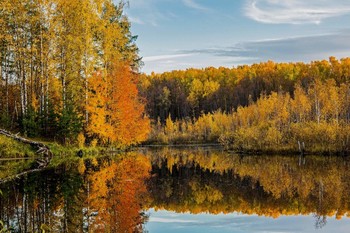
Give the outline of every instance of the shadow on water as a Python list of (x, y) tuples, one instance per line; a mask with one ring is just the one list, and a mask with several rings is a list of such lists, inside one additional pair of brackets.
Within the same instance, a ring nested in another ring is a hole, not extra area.
[[(282, 215), (314, 215), (316, 229), (326, 226), (328, 216), (334, 216), (339, 219), (348, 214), (350, 205), (350, 182), (349, 161), (348, 157), (296, 156), (246, 156), (229, 154), (215, 148), (204, 148), (196, 147), (191, 149), (179, 148), (144, 148), (139, 152), (132, 152), (118, 158), (104, 157), (97, 159), (82, 159), (38, 172), (1, 184), (0, 217), (7, 228), (13, 227), (15, 232), (39, 232), (44, 229), (56, 232), (144, 232), (144, 224), (149, 217), (143, 212), (149, 208), (163, 209), (180, 213), (208, 213), (212, 214), (237, 212), (277, 218)], [(6, 174), (1, 165), (1, 174)]]

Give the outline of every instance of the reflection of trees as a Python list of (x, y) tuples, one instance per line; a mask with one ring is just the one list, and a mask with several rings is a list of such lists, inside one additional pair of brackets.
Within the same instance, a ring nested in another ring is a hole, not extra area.
[(176, 150), (163, 150), (148, 153), (153, 165), (153, 175), (149, 187), (153, 197), (153, 205), (157, 208), (163, 208), (182, 212), (189, 211), (196, 213), (200, 212), (225, 213), (237, 211), (249, 214), (256, 214), (276, 217), (280, 215), (308, 214), (315, 213), (319, 218), (317, 225), (321, 227), (326, 221), (326, 217), (335, 215), (339, 219), (349, 211), (350, 202), (349, 197), (350, 190), (349, 183), (350, 173), (348, 169), (349, 165), (340, 157), (330, 157), (306, 156), (305, 161), (300, 167), (298, 156), (242, 156), (216, 152), (207, 153), (199, 150), (184, 151)]
[(316, 229), (320, 229), (326, 225), (327, 223), (327, 216), (321, 216), (317, 214), (314, 214), (315, 222), (315, 227)]
[(142, 207), (142, 202), (147, 198), (146, 194), (146, 188), (144, 181), (148, 176), (150, 167), (150, 163), (145, 157), (137, 156), (139, 157), (131, 156), (117, 163), (113, 163), (88, 177), (91, 181), (91, 193), (89, 199), (91, 206), (90, 208), (99, 213), (92, 222), (91, 230), (94, 232), (142, 232), (142, 224), (147, 216), (139, 214)]
[[(80, 183), (77, 179), (73, 179), (74, 175), (67, 174), (67, 176), (64, 180), (60, 177), (56, 175), (56, 172), (63, 173), (64, 169), (59, 167), (55, 172), (43, 171), (40, 173), (33, 173), (22, 179), (7, 183), (2, 186), (3, 195), (0, 201), (0, 218), (4, 221), (7, 226), (13, 225), (17, 232), (40, 232), (40, 228), (50, 225), (51, 231), (66, 232), (69, 230), (67, 224), (65, 227), (61, 221), (69, 216), (74, 216), (73, 209), (66, 208), (64, 204), (70, 205), (71, 201), (66, 198), (67, 197), (71, 198), (68, 193), (64, 193), (64, 186), (69, 186), (72, 194), (73, 193), (80, 188)], [(69, 214), (67, 210), (71, 211)], [(64, 216), (65, 216), (61, 218), (58, 216)]]
[(4, 179), (10, 177), (12, 177), (24, 171), (25, 170), (30, 170), (34, 160), (32, 159), (21, 159), (19, 160), (11, 160), (5, 161), (7, 160), (1, 161), (0, 162), (0, 179)]
[[(345, 157), (320, 157), (306, 156), (303, 165), (299, 166), (299, 156), (243, 156), (228, 154), (219, 151), (183, 150), (160, 150), (146, 152), (146, 156), (130, 153), (116, 162), (110, 158), (91, 159), (74, 163), (68, 163), (51, 170), (29, 174), (22, 179), (0, 185), (3, 195), (0, 199), (0, 219), (4, 221), (6, 226), (15, 225), (17, 232), (40, 232), (40, 228), (46, 228), (54, 232), (142, 232), (142, 223), (148, 219), (140, 210), (148, 207), (159, 208), (181, 212), (189, 211), (193, 213), (207, 212), (214, 213), (222, 213), (238, 212), (276, 217), (280, 215), (309, 214), (313, 213), (315, 217), (315, 226), (320, 227), (324, 226), (328, 216), (335, 216), (339, 219), (349, 213), (350, 180), (349, 163)], [(147, 180), (147, 188), (143, 182)], [(151, 168), (153, 175), (149, 175)]]
[(86, 160), (85, 163), (68, 163), (54, 169), (30, 174), (22, 179), (3, 184), (0, 188), (4, 194), (0, 198), (0, 218), (7, 226), (13, 226), (16, 232), (40, 232), (42, 228), (52, 232), (142, 232), (142, 223), (147, 220), (147, 216), (141, 213), (142, 203), (146, 197), (146, 189), (143, 181), (148, 177), (150, 165), (145, 157), (134, 154), (129, 154), (124, 158), (117, 162), (107, 158)]

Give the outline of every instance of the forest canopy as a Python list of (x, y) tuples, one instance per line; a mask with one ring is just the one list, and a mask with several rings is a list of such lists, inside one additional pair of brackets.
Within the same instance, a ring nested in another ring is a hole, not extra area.
[(185, 70), (176, 70), (159, 74), (155, 73), (148, 75), (144, 74), (141, 80), (140, 87), (140, 93), (147, 101), (146, 109), (151, 118), (156, 121), (158, 117), (163, 124), (170, 114), (172, 119), (197, 118), (203, 113), (208, 113), (220, 110), (227, 113), (232, 113), (240, 106), (246, 106), (258, 100), (262, 95), (267, 96), (274, 92), (289, 93), (292, 98), (297, 83), (305, 92), (317, 81), (323, 82), (329, 79), (335, 80), (335, 85), (346, 84), (350, 82), (350, 58), (344, 58), (340, 60), (330, 56), (329, 60), (314, 61), (309, 63), (298, 62), (294, 63), (278, 63), (271, 61), (263, 62), (250, 65), (241, 65), (233, 68), (221, 67), (217, 68), (209, 67), (202, 69), (196, 69), (192, 68)]
[(112, 143), (123, 145), (128, 145), (138, 143), (146, 138), (149, 126), (148, 120), (145, 116), (143, 106), (139, 98), (136, 86), (138, 79), (138, 69), (140, 65), (140, 59), (135, 41), (136, 37), (130, 33), (130, 23), (123, 12), (125, 4), (123, 0), (116, 4), (111, 0), (23, 0), (1, 0), (0, 5), (0, 115), (0, 126), (9, 129), (22, 131), (26, 136), (51, 138), (65, 143), (75, 142), (79, 134), (80, 140), (103, 144)]
[(339, 60), (331, 56), (328, 61), (324, 60), (307, 63), (277, 63), (270, 61), (257, 64), (240, 66), (233, 68), (221, 68), (190, 69), (183, 71), (174, 71), (161, 74), (153, 74), (143, 77), (139, 92), (147, 99), (146, 110), (155, 123), (149, 141), (164, 143), (205, 142), (219, 142), (227, 147), (242, 151), (299, 152), (302, 148), (312, 152), (348, 152), (350, 147), (349, 135), (350, 109), (350, 57)]

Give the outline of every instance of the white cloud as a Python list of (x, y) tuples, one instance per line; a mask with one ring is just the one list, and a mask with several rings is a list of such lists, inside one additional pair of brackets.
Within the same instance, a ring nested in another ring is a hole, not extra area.
[(350, 31), (345, 30), (334, 33), (296, 37), (272, 39), (256, 41), (248, 41), (236, 44), (232, 47), (228, 47), (181, 51), (184, 53), (191, 53), (210, 54), (219, 57), (248, 58), (255, 62), (267, 60), (271, 59), (277, 61), (308, 61), (313, 60), (326, 59), (330, 56), (335, 56), (340, 57), (349, 56), (350, 52)]
[(150, 73), (153, 71), (158, 72), (162, 72), (181, 69), (194, 68), (202, 68), (211, 66), (216, 67), (222, 66), (231, 67), (234, 65), (250, 64), (263, 61), (272, 60), (278, 62), (309, 62), (313, 60), (317, 60), (328, 59), (331, 55), (340, 58), (350, 56), (350, 31), (345, 30), (335, 33), (307, 36), (274, 39), (254, 41), (248, 41), (236, 44), (230, 47), (219, 47), (177, 51), (172, 54), (156, 56), (146, 57), (143, 60), (145, 64), (143, 68), (143, 72)]
[(183, 3), (188, 7), (192, 8), (196, 10), (204, 11), (208, 11), (209, 9), (203, 6), (196, 2), (194, 1), (196, 0), (182, 0)]
[(250, 18), (261, 23), (280, 24), (303, 24), (308, 23), (317, 24), (321, 23), (324, 19), (350, 14), (350, 1), (340, 0), (287, 0), (246, 0), (246, 4), (244, 10), (245, 15)]
[(167, 63), (171, 62), (171, 59), (177, 58), (181, 58), (190, 56), (193, 54), (173, 54), (169, 55), (164, 55), (152, 56), (144, 57), (143, 60), (145, 62), (153, 62), (158, 61), (167, 62)]
[(246, 57), (232, 56), (222, 56), (210, 53), (198, 51), (199, 52), (193, 52), (189, 51), (186, 53), (185, 51), (182, 53), (178, 51), (177, 53), (168, 55), (163, 55), (147, 57), (143, 58), (144, 63), (144, 67), (142, 68), (142, 72), (148, 73), (154, 72), (158, 73), (170, 71), (175, 70), (184, 70), (190, 68), (199, 68), (212, 67), (227, 66), (229, 67), (233, 65), (244, 64), (250, 61), (251, 58)]
[(200, 221), (194, 220), (189, 220), (179, 219), (171, 218), (173, 219), (168, 218), (158, 217), (150, 217), (149, 222), (167, 223), (197, 223)]
[(131, 23), (143, 25), (146, 23), (144, 22), (140, 19), (136, 17), (130, 16), (128, 17)]
[(175, 16), (172, 14), (168, 12), (164, 12), (159, 9), (159, 4), (162, 2), (170, 2), (170, 0), (129, 0), (129, 6), (130, 7), (126, 8), (126, 13), (132, 23), (143, 25), (150, 25), (155, 27), (158, 26), (159, 22), (166, 20)]

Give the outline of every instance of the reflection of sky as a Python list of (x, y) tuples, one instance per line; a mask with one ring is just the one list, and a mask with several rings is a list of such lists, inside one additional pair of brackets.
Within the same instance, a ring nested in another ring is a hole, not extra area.
[(216, 232), (224, 233), (228, 232), (233, 233), (266, 233), (270, 232), (275, 233), (298, 233), (300, 232), (307, 233), (311, 232), (320, 233), (330, 232), (335, 233), (348, 233), (350, 230), (350, 219), (345, 217), (341, 220), (336, 220), (333, 216), (332, 218), (328, 217), (326, 226), (321, 229), (315, 229), (315, 223), (316, 219), (312, 215), (308, 216), (283, 216), (276, 219), (264, 217), (260, 217), (256, 215), (247, 215), (234, 213), (225, 215), (223, 214), (216, 215), (204, 214), (196, 214), (198, 215), (176, 213), (169, 211), (156, 211), (152, 209), (147, 212), (150, 216), (149, 221), (146, 225), (146, 230), (151, 233), (165, 232), (170, 233), (176, 232), (201, 233), (212, 233)]

